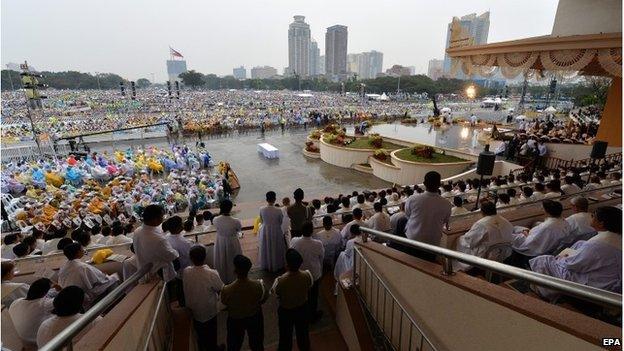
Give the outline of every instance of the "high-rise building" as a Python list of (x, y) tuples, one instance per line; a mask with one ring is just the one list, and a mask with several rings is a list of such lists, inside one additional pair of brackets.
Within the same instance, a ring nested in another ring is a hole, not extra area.
[(311, 45), (310, 29), (309, 25), (304, 21), (305, 16), (296, 15), (298, 16), (294, 16), (294, 22), (289, 25), (288, 35), (289, 55), (289, 74), (297, 74), (301, 76), (308, 76), (310, 69), (310, 43)]
[(410, 71), (409, 67), (405, 67), (401, 65), (394, 65), (385, 71), (388, 76), (398, 77), (403, 76), (408, 76), (410, 75)]
[(428, 65), (428, 71), (427, 76), (433, 80), (436, 80), (443, 76), (443, 72), (444, 74), (443, 68), (444, 60), (438, 59), (430, 59)]
[[(490, 21), (490, 14), (489, 11), (478, 16), (474, 13), (462, 17), (458, 19), (461, 27), (465, 34), (472, 38), (470, 45), (479, 45), (487, 43)], [(451, 59), (445, 52), (443, 71), (445, 76), (450, 77), (451, 65)], [(451, 32), (452, 22), (447, 25), (447, 33), (445, 49), (449, 48), (451, 37)], [(464, 79), (465, 75), (459, 70), (452, 78)]]
[(277, 69), (274, 68), (270, 66), (257, 66), (252, 68), (251, 69), (251, 78), (254, 79), (266, 79), (271, 78), (277, 75), (278, 74)]
[(360, 70), (359, 66), (361, 59), (362, 54), (347, 54), (347, 72), (357, 74), (359, 75), (359, 70)]
[(412, 76), (416, 74), (416, 67), (414, 66), (408, 66), (407, 68), (409, 69), (411, 77)]
[(347, 72), (347, 54), (348, 32), (347, 27), (342, 25), (335, 25), (327, 28), (325, 43), (326, 47), (325, 52), (325, 74), (333, 78), (335, 77), (346, 76)]
[(321, 55), (320, 57), (319, 55), (319, 69), (318, 74), (321, 75), (325, 75), (326, 71), (325, 70), (325, 55)]
[(242, 80), (246, 79), (246, 70), (243, 65), (239, 67), (233, 69), (233, 76), (237, 79)]
[(311, 76), (315, 76), (320, 74), (319, 69), (320, 71), (320, 50), (317, 43), (314, 39), (312, 39), (310, 44), (309, 63), (309, 75)]
[(180, 81), (179, 76), (179, 74), (187, 72), (187, 68), (186, 61), (184, 60), (166, 60), (168, 79), (171, 82)]
[(383, 62), (383, 53), (373, 50), (369, 52), (364, 52), (360, 54), (359, 59), (358, 69), (358, 74), (359, 78), (364, 79), (372, 79), (376, 78), (378, 74), (382, 72)]

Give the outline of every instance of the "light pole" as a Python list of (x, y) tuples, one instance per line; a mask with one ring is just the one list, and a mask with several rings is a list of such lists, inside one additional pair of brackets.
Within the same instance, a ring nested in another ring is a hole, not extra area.
[(98, 90), (101, 90), (100, 82), (99, 77), (100, 72), (99, 74), (99, 72), (95, 72), (95, 74), (97, 82)]
[(9, 76), (10, 84), (12, 92), (13, 91), (15, 90), (14, 87), (11, 74), (11, 70), (9, 69), (9, 65), (5, 65), (7, 66), (7, 72)]

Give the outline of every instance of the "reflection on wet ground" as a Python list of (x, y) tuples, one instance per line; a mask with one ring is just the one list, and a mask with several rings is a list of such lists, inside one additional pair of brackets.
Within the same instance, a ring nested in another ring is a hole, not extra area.
[[(304, 189), (307, 199), (318, 198), (325, 196), (334, 196), (340, 193), (350, 193), (355, 190), (376, 189), (392, 186), (391, 184), (372, 175), (327, 164), (319, 159), (310, 159), (304, 156), (302, 152), (308, 131), (297, 130), (290, 132), (271, 131), (264, 134), (256, 133), (204, 140), (207, 148), (215, 161), (225, 160), (229, 162), (239, 178), (242, 188), (236, 195), (237, 211), (240, 218), (250, 218), (256, 215), (258, 207), (262, 205), (267, 191), (272, 190), (276, 192), (279, 199), (286, 196), (291, 197), (294, 190), (299, 187)], [(452, 126), (448, 130), (430, 129), (428, 124), (413, 126), (406, 126), (398, 124), (375, 125), (371, 130), (385, 136), (444, 147), (455, 148), (470, 152), (478, 153), (482, 147), (476, 141), (477, 129)], [(138, 140), (114, 144), (114, 148), (125, 148), (131, 145), (145, 148), (150, 146), (167, 147), (167, 142), (164, 138), (148, 140)], [(257, 152), (257, 144), (266, 142), (279, 149), (280, 159), (267, 159)], [(112, 150), (113, 143), (92, 145), (94, 151)], [(189, 146), (194, 146), (197, 138), (189, 138), (184, 141)]]

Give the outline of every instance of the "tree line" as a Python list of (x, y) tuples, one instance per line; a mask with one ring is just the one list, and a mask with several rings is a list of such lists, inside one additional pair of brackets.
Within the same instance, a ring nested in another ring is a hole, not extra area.
[[(397, 92), (397, 88), (402, 92), (409, 93), (448, 94), (452, 93), (463, 94), (467, 86), (475, 83), (470, 80), (465, 80), (441, 78), (435, 81), (424, 75), (394, 77), (386, 76), (373, 79), (359, 80), (352, 78), (344, 82), (336, 82), (323, 77), (311, 77), (305, 78), (291, 77), (264, 79), (254, 79), (238, 80), (232, 76), (220, 77), (214, 74), (204, 74), (191, 70), (180, 75), (183, 84), (192, 89), (207, 89), (211, 90), (226, 89), (275, 90), (302, 90), (340, 92), (360, 92), (381, 94)], [(56, 72), (43, 71), (43, 83), (54, 89), (119, 89), (119, 83), (123, 81), (129, 90), (129, 81), (114, 73), (101, 73), (96, 75), (74, 71)], [(604, 105), (611, 79), (602, 77), (586, 77), (576, 84), (565, 84), (558, 87), (559, 96), (569, 97), (577, 106)], [(519, 95), (522, 89), (521, 84), (495, 88), (477, 87), (477, 98), (494, 95)], [(19, 72), (12, 70), (2, 70), (0, 88), (4, 91), (21, 88)], [(545, 98), (549, 92), (549, 86), (529, 84), (527, 91), (533, 98)], [(141, 88), (149, 86), (153, 83), (144, 77), (136, 81), (136, 87)]]

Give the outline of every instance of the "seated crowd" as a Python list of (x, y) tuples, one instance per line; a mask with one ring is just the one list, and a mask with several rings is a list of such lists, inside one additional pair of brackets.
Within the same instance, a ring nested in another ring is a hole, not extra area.
[[(62, 252), (68, 259), (54, 276), (37, 280), (30, 285), (13, 282), (15, 264), (11, 261), (2, 262), (2, 304), (7, 307), (19, 336), (26, 343), (43, 345), (139, 268), (152, 263), (148, 279), (164, 279), (180, 304), (190, 309), (200, 349), (216, 349), (218, 299), (227, 307), (227, 349), (240, 350), (246, 332), (250, 349), (262, 349), (264, 332), (262, 306), (270, 294), (277, 296), (280, 339), (279, 350), (291, 350), (294, 328), (299, 349), (310, 350), (309, 324), (317, 321), (321, 314), (318, 308), (319, 285), (324, 272), (332, 272), (337, 282), (352, 270), (356, 244), (364, 241), (362, 228), (370, 228), (438, 246), (452, 215), (460, 214), (480, 183), (486, 191), (479, 207), (482, 216), (457, 241), (457, 251), (515, 265), (542, 273), (611, 291), (621, 293), (621, 210), (614, 207), (600, 207), (590, 216), (588, 199), (579, 195), (571, 199), (574, 213), (563, 219), (563, 204), (551, 198), (620, 183), (621, 173), (606, 174), (602, 169), (587, 186), (581, 183), (579, 174), (539, 173), (531, 179), (525, 175), (492, 178), (482, 183), (476, 179), (443, 184), (437, 172), (427, 172), (422, 186), (386, 189), (306, 202), (303, 190), (295, 190), (292, 204), (289, 197), (282, 199), (282, 206), (277, 205), (277, 194), (270, 190), (266, 195), (266, 204), (259, 212), (259, 269), (279, 275), (271, 287), (265, 287), (262, 281), (249, 278), (252, 261), (245, 257), (239, 240), (242, 236), (242, 222), (232, 215), (233, 202), (224, 198), (220, 203), (218, 216), (209, 211), (199, 214), (192, 210), (187, 220), (174, 214), (165, 220), (166, 210), (159, 204), (146, 205), (141, 214), (142, 224), (132, 218), (126, 223), (116, 220), (111, 224), (87, 228), (77, 223), (46, 233), (34, 227), (31, 235), (9, 234), (4, 237), (2, 258), (21, 258), (37, 252)], [(123, 277), (105, 274), (83, 260), (85, 250), (118, 243), (132, 243), (133, 256), (125, 260)], [(503, 207), (524, 201), (541, 201), (545, 219), (531, 228), (515, 226), (502, 215)], [(183, 236), (198, 230), (216, 230), (213, 259), (208, 263), (206, 247), (192, 242)], [(388, 242), (393, 247), (429, 261), (437, 260), (433, 254)], [(542, 297), (552, 300), (559, 294), (540, 288), (534, 288)], [(455, 268), (471, 273), (473, 267), (456, 263)]]

